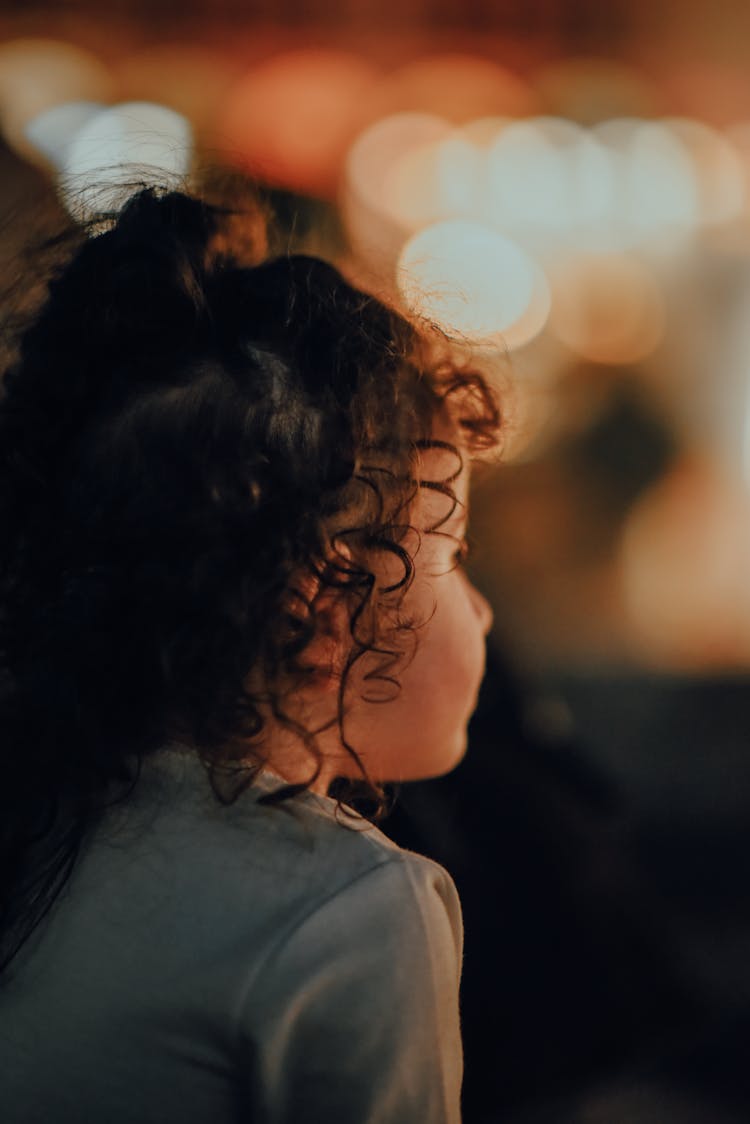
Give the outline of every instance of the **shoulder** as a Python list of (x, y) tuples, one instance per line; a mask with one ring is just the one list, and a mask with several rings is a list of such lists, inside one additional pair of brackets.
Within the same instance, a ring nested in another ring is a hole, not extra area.
[(404, 924), (409, 915), (421, 919), (426, 927), (435, 922), (435, 914), (448, 916), (460, 950), (461, 944), (461, 912), (456, 888), (448, 872), (436, 862), (424, 856), (400, 847), (375, 826), (349, 809), (341, 810), (332, 799), (305, 792), (296, 801), (291, 811), (305, 837), (307, 860), (316, 872), (313, 884), (322, 876), (325, 910), (329, 914), (339, 910), (344, 913), (356, 907), (360, 918), (382, 907), (384, 922), (397, 929), (399, 917)]
[(260, 804), (258, 798), (280, 784), (277, 778), (263, 774), (231, 804), (221, 804), (211, 790), (205, 770), (194, 755), (183, 752), (163, 751), (146, 764), (132, 803), (114, 816), (110, 834), (123, 858), (141, 855), (150, 876), (159, 867), (165, 874), (160, 883), (173, 885), (175, 896), (196, 902), (208, 899), (234, 900), (241, 911), (257, 916), (261, 910), (276, 918), (277, 932), (288, 931), (320, 908), (328, 915), (346, 912), (348, 904), (363, 894), (369, 903), (377, 901), (391, 917), (433, 913), (436, 909), (449, 916), (456, 933), (460, 927), (460, 909), (455, 888), (447, 872), (432, 860), (400, 848), (367, 820), (338, 808), (334, 799), (306, 792), (277, 807)]
[[(408, 928), (421, 934), (420, 939), (429, 940), (431, 934), (442, 929), (450, 930), (450, 942), (460, 958), (462, 947), (462, 928), (460, 904), (455, 886), (448, 872), (434, 860), (400, 847), (374, 825), (349, 810), (342, 811), (333, 800), (306, 792), (295, 801), (289, 813), (297, 819), (284, 851), (291, 856), (297, 869), (304, 872), (309, 892), (309, 916), (315, 913), (328, 924), (351, 935), (355, 929), (367, 933), (369, 946), (379, 932), (384, 939), (390, 934), (403, 936)], [(271, 809), (271, 814), (278, 817), (279, 809)]]
[(255, 1084), (248, 1092), (273, 1106), (266, 1115), (274, 1120), (333, 1119), (347, 1123), (364, 1120), (457, 1121), (462, 1068), (458, 1000), (462, 953), (461, 912), (455, 888), (446, 870), (430, 860), (396, 847), (375, 829), (350, 842), (348, 877), (332, 879), (324, 893), (307, 898), (306, 907), (247, 975), (237, 1005), (237, 1042), (241, 1055), (252, 1059), (254, 1070), (272, 1078)]

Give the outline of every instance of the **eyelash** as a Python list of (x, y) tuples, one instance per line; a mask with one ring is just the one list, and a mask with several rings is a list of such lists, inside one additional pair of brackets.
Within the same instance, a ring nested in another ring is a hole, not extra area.
[(455, 566), (458, 567), (465, 565), (469, 554), (469, 543), (465, 541), (461, 541), (454, 553), (453, 558)]

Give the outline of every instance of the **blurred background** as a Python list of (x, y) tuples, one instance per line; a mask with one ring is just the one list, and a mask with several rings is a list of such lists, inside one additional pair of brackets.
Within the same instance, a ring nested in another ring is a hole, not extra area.
[[(501, 390), (507, 424), (501, 461), (477, 471), (472, 500), (473, 575), (493, 603), (492, 663), (469, 757), (453, 778), (406, 793), (400, 838), (441, 858), (463, 884), (470, 958), (467, 988), (467, 1120), (713, 1121), (750, 1119), (750, 1096), (740, 1057), (750, 988), (750, 706), (750, 6), (730, 0), (330, 0), (110, 0), (106, 7), (81, 0), (48, 4), (0, 3), (0, 265), (5, 269), (45, 208), (69, 209), (76, 217), (119, 200), (132, 177), (174, 180), (208, 168), (253, 175), (265, 186), (281, 246), (314, 252), (333, 261), (353, 280), (460, 335)], [(478, 833), (469, 815), (481, 789), (494, 797), (495, 833)], [(540, 895), (558, 902), (557, 912), (539, 911)]]

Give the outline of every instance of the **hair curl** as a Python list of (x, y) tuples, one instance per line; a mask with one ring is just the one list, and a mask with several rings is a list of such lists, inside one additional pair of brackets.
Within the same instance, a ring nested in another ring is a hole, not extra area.
[[(435, 418), (447, 411), (469, 451), (495, 443), (499, 422), (498, 407), (483, 377), (435, 354), (434, 342), (382, 302), (350, 286), (332, 266), (308, 256), (287, 256), (247, 264), (228, 235), (234, 214), (187, 194), (143, 189), (116, 214), (75, 236), (75, 252), (57, 267), (42, 306), (19, 339), (16, 358), (4, 373), (0, 417), (0, 808), (0, 932), (6, 965), (54, 901), (74, 864), (81, 841), (113, 792), (128, 793), (143, 758), (175, 739), (193, 746), (207, 766), (219, 798), (232, 799), (262, 765), (252, 743), (263, 728), (263, 706), (286, 721), (281, 684), (300, 683), (308, 673), (302, 655), (316, 631), (315, 611), (300, 574), (337, 588), (350, 609), (351, 648), (339, 698), (340, 726), (347, 672), (364, 653), (376, 653), (381, 677), (393, 680), (402, 644), (385, 630), (379, 609), (384, 598), (398, 598), (413, 577), (412, 559), (402, 544), (417, 487), (413, 465), (418, 448), (431, 441)], [(379, 550), (397, 555), (404, 569), (400, 580), (387, 591), (378, 591), (369, 559)], [(247, 684), (253, 669), (261, 669), (270, 691), (261, 699)], [(378, 810), (384, 797), (347, 744)], [(236, 774), (239, 782), (228, 796), (218, 780)], [(451, 480), (425, 482), (453, 497)], [(288, 785), (274, 798), (282, 800), (306, 785)], [(314, 753), (315, 733), (299, 730)]]

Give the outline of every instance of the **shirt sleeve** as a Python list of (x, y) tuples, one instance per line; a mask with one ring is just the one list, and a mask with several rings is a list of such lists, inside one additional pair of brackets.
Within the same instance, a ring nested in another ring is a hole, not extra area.
[(240, 1018), (241, 1079), (247, 1121), (275, 1124), (459, 1124), (462, 1063), (458, 1000), (463, 935), (459, 900), (451, 877), (436, 863), (405, 851), (354, 879), (308, 915), (259, 970), (243, 1002)]

